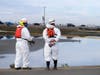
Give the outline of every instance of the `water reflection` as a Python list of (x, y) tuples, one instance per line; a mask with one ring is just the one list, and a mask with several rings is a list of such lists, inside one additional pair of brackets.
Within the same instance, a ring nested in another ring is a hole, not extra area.
[(2, 59), (6, 57), (7, 56), (0, 56), (0, 59)]
[[(0, 54), (15, 54), (15, 43), (16, 41), (14, 36), (12, 36), (6, 35), (8, 36), (3, 36), (3, 37), (0, 41)], [(43, 48), (44, 46), (44, 41), (42, 37), (35, 37), (34, 40), (35, 40), (35, 44), (31, 46), (29, 44), (30, 48), (30, 51), (36, 51)], [(79, 42), (80, 44), (81, 40), (80, 39), (72, 38), (73, 39), (68, 39), (65, 37), (61, 37), (60, 41), (58, 42)]]
[[(89, 38), (82, 38), (78, 37), (80, 38), (76, 37), (75, 39), (75, 37), (71, 39), (76, 40), (83, 40), (79, 43), (80, 42), (61, 42), (57, 45), (59, 45), (59, 59), (58, 66), (64, 66), (62, 67), (71, 66), (82, 66), (86, 65), (84, 66), (88, 65), (86, 66), (93, 65), (100, 65), (100, 49), (99, 51), (100, 47), (100, 41), (99, 39)], [(35, 51), (30, 53), (31, 61), (30, 66), (35, 67), (43, 67), (45, 66), (44, 57), (43, 59), (43, 40), (44, 39), (41, 38), (37, 39), (37, 41), (36, 45), (34, 45), (32, 49), (34, 48), (35, 49), (35, 47), (37, 47), (37, 50), (35, 50)], [(1, 58), (3, 59), (0, 59), (0, 68), (3, 67), (9, 68), (9, 64), (13, 63), (15, 58), (15, 54), (0, 54), (2, 55)], [(67, 39), (63, 37), (62, 38), (62, 39), (66, 39), (62, 41), (65, 41)], [(38, 48), (40, 45), (41, 47), (42, 48)], [(6, 61), (6, 60), (10, 60), (11, 61)], [(42, 42), (42, 43), (38, 44), (40, 42)], [(4, 63), (5, 62), (7, 63)]]
[[(69, 42), (71, 43), (66, 42), (64, 43), (60, 43), (59, 48), (60, 48), (59, 52), (60, 54), (59, 58), (60, 56), (60, 64), (68, 64), (70, 66), (82, 66), (86, 65), (84, 66), (89, 65), (87, 66), (92, 65), (92, 66), (95, 65), (100, 65), (100, 59), (99, 61), (100, 57), (100, 49), (99, 51), (100, 47), (100, 40), (99, 39), (89, 38), (75, 38), (77, 39), (81, 39), (82, 40), (81, 43), (76, 43), (78, 42), (73, 43)], [(61, 48), (63, 45), (63, 49)]]
[(4, 36), (0, 35), (0, 40), (5, 40), (10, 39), (14, 39), (15, 37), (11, 35), (6, 35)]

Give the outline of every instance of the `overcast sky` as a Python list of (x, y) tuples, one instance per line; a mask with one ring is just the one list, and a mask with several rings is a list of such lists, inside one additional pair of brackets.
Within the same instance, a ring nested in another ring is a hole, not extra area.
[(46, 20), (47, 22), (49, 18), (54, 18), (56, 19), (56, 23), (62, 23), (64, 24), (69, 23), (78, 24), (76, 25), (85, 24), (93, 24), (100, 25), (100, 0), (0, 0), (0, 20), (3, 21), (8, 21), (17, 22), (21, 19), (20, 18), (26, 17), (29, 21), (29, 22), (33, 23), (34, 22), (42, 22), (43, 10), (44, 5), (46, 8)]

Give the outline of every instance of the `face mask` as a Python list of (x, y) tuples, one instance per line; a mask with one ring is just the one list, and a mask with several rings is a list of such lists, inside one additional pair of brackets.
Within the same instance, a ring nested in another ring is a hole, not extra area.
[(55, 26), (48, 24), (45, 26), (48, 28), (54, 28)]
[(51, 25), (55, 26), (55, 23), (51, 23)]
[(25, 27), (28, 27), (28, 23), (23, 23)]

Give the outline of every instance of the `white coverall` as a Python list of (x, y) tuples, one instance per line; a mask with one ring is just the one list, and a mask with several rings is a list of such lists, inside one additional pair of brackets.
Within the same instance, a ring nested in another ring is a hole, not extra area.
[[(33, 37), (31, 37), (29, 32), (27, 28), (25, 27), (24, 27), (21, 32), (21, 36), (22, 34), (21, 38), (16, 38), (16, 53), (15, 64), (15, 68), (21, 67), (22, 64), (22, 67), (28, 67), (29, 65), (29, 50), (28, 41), (26, 41), (28, 40), (31, 41), (32, 41)], [(27, 39), (27, 40), (26, 40), (23, 39)]]
[[(55, 27), (54, 28), (55, 34), (58, 34), (54, 36), (56, 37), (48, 38), (47, 32), (47, 28), (52, 28), (52, 25), (48, 24), (46, 26), (48, 27), (44, 29), (43, 33), (43, 37), (45, 41), (44, 52), (44, 57), (45, 61), (50, 61), (51, 59), (56, 60), (58, 59), (58, 55), (57, 42), (59, 39), (61, 35), (61, 33), (59, 29)], [(56, 44), (51, 47), (49, 45), (50, 41), (54, 39), (56, 42)]]

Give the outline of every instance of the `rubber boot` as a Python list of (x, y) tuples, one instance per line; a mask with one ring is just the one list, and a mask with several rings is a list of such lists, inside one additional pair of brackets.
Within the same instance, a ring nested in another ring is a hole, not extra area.
[(54, 62), (54, 66), (53, 70), (57, 70), (57, 60), (53, 60)]
[(50, 70), (50, 61), (47, 61), (46, 64), (47, 68), (45, 69)]
[(15, 64), (10, 64), (12, 65), (9, 65), (11, 69), (14, 69), (15, 68)]

